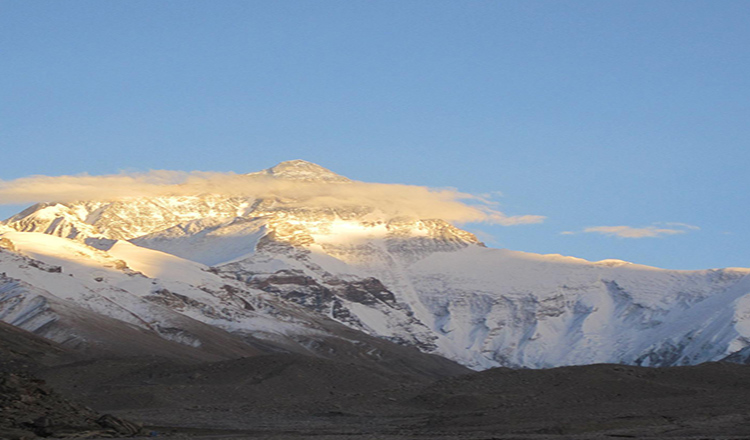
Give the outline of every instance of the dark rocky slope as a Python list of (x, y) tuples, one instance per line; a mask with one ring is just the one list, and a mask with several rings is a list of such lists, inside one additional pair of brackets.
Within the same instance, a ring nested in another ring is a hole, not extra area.
[(0, 322), (0, 439), (30, 439), (38, 437), (74, 438), (109, 438), (138, 435), (141, 431), (141, 426), (111, 415), (101, 415), (89, 408), (69, 400), (50, 388), (45, 382), (34, 375), (44, 369), (78, 359), (80, 355), (56, 344), (4, 323)]
[(92, 410), (146, 423), (146, 430), (163, 437), (186, 438), (365, 439), (473, 439), (510, 438), (535, 439), (589, 438), (750, 438), (750, 366), (727, 363), (711, 363), (688, 367), (648, 368), (618, 365), (595, 365), (539, 370), (498, 369), (440, 377), (413, 369), (399, 369), (367, 359), (335, 360), (292, 354), (274, 354), (199, 363), (151, 356), (81, 358), (80, 354), (0, 323), (1, 380), (3, 413), (0, 438), (20, 438), (23, 430), (29, 435), (94, 435), (98, 438), (115, 435), (113, 419), (103, 419)]
[[(747, 438), (750, 434), (750, 367), (726, 363), (712, 363), (689, 367), (649, 368), (614, 365), (597, 365), (540, 370), (497, 369), (457, 376), (436, 381), (409, 375), (399, 375), (350, 363), (292, 355), (271, 355), (189, 366), (154, 364), (132, 365), (106, 378), (97, 374), (97, 368), (112, 374), (115, 364), (102, 364), (84, 372), (90, 380), (75, 396), (98, 409), (123, 417), (141, 420), (160, 433), (208, 438), (345, 439), (376, 438), (380, 439), (603, 438)], [(50, 380), (71, 383), (74, 370), (60, 369), (49, 371)]]

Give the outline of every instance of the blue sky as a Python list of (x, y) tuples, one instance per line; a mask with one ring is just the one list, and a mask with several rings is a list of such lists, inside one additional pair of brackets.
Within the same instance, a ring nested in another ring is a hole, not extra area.
[[(750, 187), (747, 176), (750, 154), (750, 3), (743, 1), (229, 1), (0, 1), (0, 179), (7, 181), (31, 175), (105, 174), (156, 169), (251, 172), (296, 158), (312, 161), (356, 180), (456, 188), (472, 194), (503, 193), (494, 198), (507, 215), (546, 215), (544, 223), (513, 226), (470, 224), (462, 226), (478, 234), (491, 246), (543, 253), (560, 253), (594, 260), (615, 258), (667, 268), (691, 269), (750, 265)], [(19, 210), (21, 206), (0, 206), (3, 219)], [(619, 235), (658, 235), (639, 238), (612, 236)]]

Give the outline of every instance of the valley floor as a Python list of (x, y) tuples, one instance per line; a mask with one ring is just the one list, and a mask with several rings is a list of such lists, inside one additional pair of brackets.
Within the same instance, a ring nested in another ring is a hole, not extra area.
[(10, 430), (34, 431), (42, 435), (85, 435), (109, 429), (100, 422), (103, 414), (112, 414), (121, 428), (137, 421), (145, 426), (143, 438), (189, 439), (363, 440), (432, 439), (438, 440), (543, 439), (750, 439), (750, 366), (725, 362), (684, 367), (652, 368), (605, 364), (537, 370), (500, 368), (470, 373), (447, 372), (440, 378), (379, 363), (334, 360), (291, 354), (268, 354), (220, 361), (204, 362), (169, 359), (156, 356), (130, 357), (95, 356), (71, 350), (6, 324), (0, 324), (0, 439), (35, 438)]
[(615, 365), (597, 365), (540, 370), (495, 369), (426, 383), (413, 378), (384, 375), (360, 368), (296, 356), (274, 355), (209, 364), (170, 367), (160, 363), (133, 364), (132, 360), (95, 362), (86, 366), (87, 384), (68, 385), (76, 370), (65, 366), (42, 372), (45, 379), (66, 394), (100, 411), (142, 422), (155, 437), (209, 439), (315, 439), (319, 440), (366, 439), (591, 439), (618, 438), (733, 439), (750, 438), (750, 366), (720, 363), (695, 366), (654, 369)]

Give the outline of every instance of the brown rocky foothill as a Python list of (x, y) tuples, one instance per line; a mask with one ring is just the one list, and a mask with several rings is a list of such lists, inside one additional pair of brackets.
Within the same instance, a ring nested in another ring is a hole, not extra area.
[(4, 323), (0, 323), (0, 440), (19, 440), (41, 438), (111, 438), (138, 435), (140, 426), (113, 416), (103, 416), (92, 409), (57, 391), (44, 380), (40, 378), (40, 372), (55, 365), (75, 363), (82, 359), (78, 353), (53, 342), (45, 340), (27, 332)]
[(41, 437), (64, 438), (106, 438), (135, 436), (141, 432), (141, 426), (111, 415), (101, 416), (91, 409), (71, 402), (48, 387), (45, 382), (26, 373), (12, 373), (2, 372), (0, 376), (0, 439), (17, 440)]

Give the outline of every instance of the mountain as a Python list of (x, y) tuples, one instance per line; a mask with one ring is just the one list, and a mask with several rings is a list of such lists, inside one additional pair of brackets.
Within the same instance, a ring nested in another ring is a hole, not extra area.
[[(110, 300), (120, 294), (108, 289), (129, 291), (129, 311), (136, 309), (158, 321), (170, 317), (170, 328), (182, 329), (184, 316), (233, 335), (251, 334), (267, 343), (281, 340), (288, 351), (296, 344), (280, 335), (299, 335), (317, 331), (336, 336), (343, 328), (452, 359), (477, 370), (500, 366), (537, 368), (608, 362), (652, 366), (689, 365), (723, 358), (750, 346), (750, 268), (691, 271), (664, 270), (615, 260), (595, 262), (557, 255), (541, 255), (485, 247), (475, 236), (442, 220), (387, 213), (376, 205), (348, 200), (306, 203), (307, 199), (268, 193), (250, 196), (204, 194), (38, 204), (5, 221), (6, 238), (19, 246), (23, 254), (60, 267), (88, 252), (103, 266), (120, 259), (135, 275), (102, 276), (95, 286)], [(305, 193), (307, 188), (343, 188), (357, 183), (317, 165), (297, 159), (241, 178), (286, 185)], [(116, 314), (111, 307), (89, 305), (107, 300), (72, 295), (66, 300), (137, 326), (127, 313)], [(44, 284), (29, 274), (16, 272), (18, 280), (51, 293), (59, 286)], [(61, 244), (30, 246), (40, 237), (53, 236)], [(158, 291), (179, 292), (185, 299)], [(59, 248), (80, 246), (66, 254)], [(255, 310), (242, 311), (244, 301)], [(131, 281), (145, 275), (142, 284)]]
[(353, 182), (348, 178), (337, 174), (319, 165), (302, 160), (292, 160), (280, 163), (273, 167), (262, 171), (248, 174), (248, 176), (264, 176), (289, 180), (312, 182), (343, 183), (348, 183)]
[(0, 320), (80, 351), (90, 357), (153, 356), (187, 362), (204, 362), (274, 353), (289, 353), (366, 363), (378, 361), (380, 367), (392, 372), (409, 373), (438, 377), (464, 371), (461, 367), (436, 356), (424, 355), (414, 348), (405, 347), (363, 334), (325, 317), (229, 278), (222, 277), (201, 264), (120, 241), (105, 252), (80, 242), (38, 233), (4, 232), (0, 243)]

